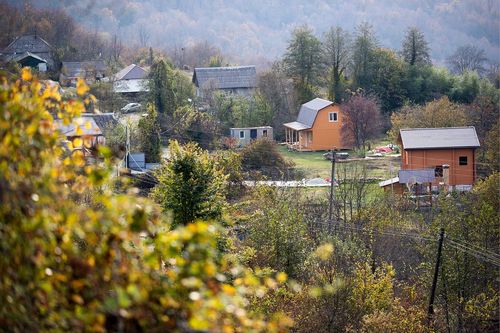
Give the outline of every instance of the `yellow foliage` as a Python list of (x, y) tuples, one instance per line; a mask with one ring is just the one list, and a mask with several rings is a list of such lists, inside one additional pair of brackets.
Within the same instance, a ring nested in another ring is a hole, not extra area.
[[(232, 328), (236, 331), (273, 332), (283, 331), (289, 324), (281, 317), (247, 312), (248, 299), (265, 290), (264, 278), (244, 268), (217, 250), (218, 230), (212, 224), (198, 222), (170, 231), (158, 207), (147, 199), (135, 197), (132, 193), (112, 193), (116, 185), (111, 177), (111, 164), (105, 159), (103, 165), (85, 165), (80, 150), (66, 158), (60, 146), (65, 136), (54, 129), (53, 117), (57, 115), (68, 123), (83, 111), (83, 103), (78, 100), (62, 100), (54, 104), (58, 96), (52, 91), (41, 93), (41, 86), (27, 69), (22, 71), (23, 80), (12, 82), (3, 79), (0, 88), (0, 218), (0, 270), (2, 274), (0, 281), (0, 322), (11, 331), (104, 331), (120, 321), (125, 332), (138, 327), (143, 331), (176, 331), (188, 324), (193, 328), (220, 331)], [(79, 81), (78, 90), (80, 95), (88, 91)], [(81, 140), (75, 140), (72, 146), (81, 146)], [(238, 286), (228, 281), (239, 281)]]

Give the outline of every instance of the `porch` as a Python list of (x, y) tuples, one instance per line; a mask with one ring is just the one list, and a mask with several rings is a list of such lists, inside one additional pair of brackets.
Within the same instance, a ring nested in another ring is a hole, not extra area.
[(285, 128), (285, 143), (290, 150), (303, 151), (312, 151), (311, 147), (313, 140), (313, 133), (311, 129), (303, 124), (296, 122), (284, 124)]

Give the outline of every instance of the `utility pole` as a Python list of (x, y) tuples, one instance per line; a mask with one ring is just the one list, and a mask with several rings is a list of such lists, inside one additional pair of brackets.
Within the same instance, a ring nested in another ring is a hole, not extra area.
[(126, 128), (126, 147), (125, 164), (126, 164), (125, 166), (128, 170), (129, 166), (129, 162), (130, 144), (130, 135), (129, 126), (127, 123)]
[(445, 233), (444, 228), (441, 228), (440, 231), (438, 243), (438, 248), (437, 257), (434, 274), (429, 303), (428, 312), (428, 325), (430, 326), (432, 322), (432, 318), (434, 313), (434, 301), (437, 284), (438, 278), (438, 274), (441, 260), (442, 248)]
[(331, 183), (330, 190), (329, 211), (329, 232), (330, 234), (332, 230), (333, 220), (333, 212), (334, 192), (334, 187), (335, 167), (336, 157), (335, 146), (331, 151)]

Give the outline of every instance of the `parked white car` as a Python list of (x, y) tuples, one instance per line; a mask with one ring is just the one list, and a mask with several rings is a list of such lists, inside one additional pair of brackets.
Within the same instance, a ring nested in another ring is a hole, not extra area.
[(141, 107), (141, 104), (139, 103), (130, 103), (126, 105), (120, 110), (124, 113), (129, 113), (139, 111)]

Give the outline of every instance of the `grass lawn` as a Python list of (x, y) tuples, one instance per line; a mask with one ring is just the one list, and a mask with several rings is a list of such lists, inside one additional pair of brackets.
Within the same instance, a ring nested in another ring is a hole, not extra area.
[[(287, 147), (280, 145), (278, 149), (283, 156), (292, 160), (297, 168), (303, 171), (305, 178), (314, 178), (318, 177), (323, 178), (329, 178), (331, 173), (331, 162), (322, 157), (325, 152), (306, 152), (288, 151)], [(400, 156), (388, 154), (383, 157), (361, 159), (354, 159), (342, 160), (337, 164), (339, 168), (348, 167), (348, 175), (350, 167), (355, 168), (355, 165), (359, 163), (366, 167), (367, 175), (368, 178), (386, 179), (396, 176), (400, 166)], [(351, 157), (353, 155), (351, 151), (348, 151)]]

